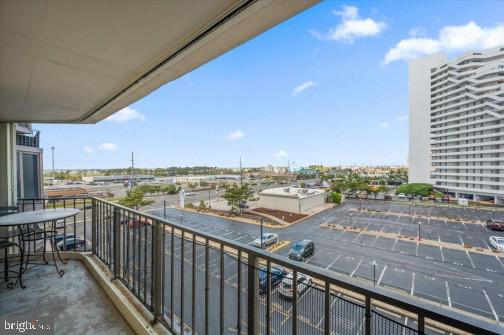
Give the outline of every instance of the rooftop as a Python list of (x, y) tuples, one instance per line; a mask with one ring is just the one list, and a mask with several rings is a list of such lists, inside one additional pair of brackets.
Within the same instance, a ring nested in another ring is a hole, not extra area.
[(325, 190), (307, 188), (291, 187), (280, 187), (278, 188), (273, 188), (264, 190), (258, 193), (261, 195), (279, 196), (297, 198), (301, 199), (316, 196), (325, 193)]

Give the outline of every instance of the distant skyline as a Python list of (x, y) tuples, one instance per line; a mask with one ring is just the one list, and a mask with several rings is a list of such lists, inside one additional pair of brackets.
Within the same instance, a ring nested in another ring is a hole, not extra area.
[(125, 168), (131, 165), (131, 152), (135, 152), (135, 165), (139, 167), (202, 166), (236, 167), (241, 155), (244, 166), (287, 165), (288, 160), (298, 166), (322, 163), (326, 165), (403, 165), (407, 164), (408, 132), (407, 60), (442, 51), (453, 57), (471, 50), (479, 50), (504, 45), (504, 1), (433, 1), (429, 2), (361, 1), (357, 2), (327, 2), (321, 3), (173, 82), (168, 84), (96, 125), (65, 125), (35, 124), (34, 128), (41, 131), (41, 143), (44, 150), (44, 169), (51, 169), (51, 146), (55, 146), (55, 169)]

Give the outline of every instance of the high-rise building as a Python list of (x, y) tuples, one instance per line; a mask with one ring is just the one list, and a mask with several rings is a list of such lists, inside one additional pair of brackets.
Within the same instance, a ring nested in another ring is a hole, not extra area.
[(504, 47), (480, 52), (468, 53), (452, 61), (447, 61), (443, 54), (437, 54), (411, 61), (409, 65), (409, 112), (410, 116), (409, 171), (410, 182), (419, 182), (432, 183), (436, 189), (455, 196), (476, 200), (492, 200), (496, 203), (504, 203)]

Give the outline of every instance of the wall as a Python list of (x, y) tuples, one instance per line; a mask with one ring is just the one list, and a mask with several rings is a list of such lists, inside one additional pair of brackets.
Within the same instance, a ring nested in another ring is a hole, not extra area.
[(430, 183), (430, 102), (430, 79), (431, 73), (430, 69), (441, 65), (447, 60), (444, 54), (435, 54), (430, 56), (410, 61), (409, 66), (408, 91), (409, 93), (409, 152), (408, 156), (409, 178), (409, 183)]

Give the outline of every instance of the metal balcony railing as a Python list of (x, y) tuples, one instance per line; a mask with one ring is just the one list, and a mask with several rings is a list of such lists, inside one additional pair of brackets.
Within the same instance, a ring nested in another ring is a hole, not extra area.
[(32, 134), (28, 134), (18, 133), (16, 136), (16, 144), (22, 146), (33, 147), (38, 148), (40, 143), (40, 140), (39, 131), (34, 130)]
[(494, 324), (420, 301), (303, 263), (292, 261), (284, 257), (201, 231), (179, 222), (173, 222), (96, 198), (73, 198), (69, 199), (20, 199), (20, 210), (28, 210), (45, 207), (74, 207), (83, 209), (78, 217), (61, 225), (62, 234), (82, 235), (83, 239), (90, 239), (93, 253), (110, 269), (116, 279), (123, 283), (152, 314), (153, 321), (160, 322), (175, 334), (303, 334), (373, 335), (446, 334), (502, 334), (504, 329)]

